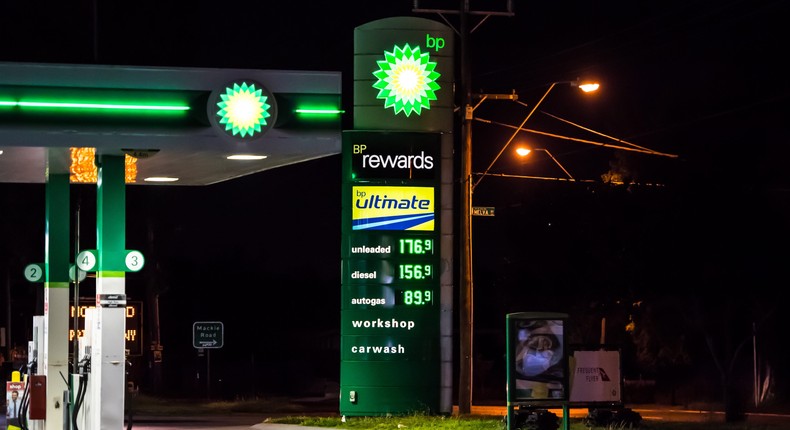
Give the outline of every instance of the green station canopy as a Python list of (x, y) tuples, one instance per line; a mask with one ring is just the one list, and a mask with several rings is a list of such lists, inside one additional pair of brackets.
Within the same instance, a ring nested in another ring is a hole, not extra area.
[[(44, 183), (46, 170), (64, 173), (72, 169), (74, 148), (95, 148), (95, 154), (129, 155), (135, 159), (136, 179), (129, 184), (159, 184), (163, 182), (148, 182), (146, 178), (179, 178), (172, 185), (207, 185), (274, 168), (341, 153), (341, 73), (318, 71), (145, 67), (136, 66), (11, 63), (0, 63), (0, 183)], [(238, 155), (243, 159), (227, 159)]]

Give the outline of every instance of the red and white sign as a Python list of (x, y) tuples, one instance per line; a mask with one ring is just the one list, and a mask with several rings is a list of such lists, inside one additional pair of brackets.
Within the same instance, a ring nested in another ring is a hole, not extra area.
[(6, 415), (8, 419), (18, 418), (19, 409), (21, 405), (22, 397), (24, 391), (25, 383), (23, 382), (6, 382), (6, 402), (7, 406), (6, 411)]

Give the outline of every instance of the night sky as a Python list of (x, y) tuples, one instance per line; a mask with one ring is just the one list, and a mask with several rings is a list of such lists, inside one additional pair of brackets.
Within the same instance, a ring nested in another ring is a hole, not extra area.
[[(522, 134), (516, 140), (548, 151), (581, 183), (486, 177), (474, 191), (473, 205), (496, 207), (496, 217), (474, 218), (477, 353), (498, 382), (505, 313), (537, 310), (569, 312), (576, 323), (575, 342), (597, 342), (601, 315), (620, 328), (635, 314), (646, 319), (656, 313), (683, 323), (667, 337), (687, 336), (700, 368), (714, 368), (701, 334), (687, 317), (688, 309), (700, 309), (701, 328), (721, 314), (739, 342), (755, 321), (762, 321), (766, 357), (780, 363), (782, 331), (787, 325), (776, 305), (784, 301), (790, 230), (788, 157), (788, 83), (785, 66), (787, 1), (513, 2), (515, 17), (491, 16), (471, 36), (472, 86), (474, 93), (517, 93), (523, 105), (509, 101), (485, 101), (475, 112), (475, 117), (497, 123), (473, 123), (473, 171), (482, 173), (514, 131), (505, 125), (518, 125), (552, 82), (596, 78), (603, 88), (589, 98), (564, 85), (555, 87), (525, 127), (554, 135), (649, 149), (677, 157), (644, 154), (534, 133)], [(142, 249), (147, 259), (145, 270), (127, 276), (127, 293), (145, 301), (158, 292), (168, 388), (184, 393), (195, 386), (194, 370), (205, 364), (190, 345), (193, 321), (224, 320), (227, 348), (212, 353), (224, 393), (288, 390), (273, 367), (292, 366), (304, 376), (291, 389), (322, 379), (337, 381), (340, 281), (340, 155), (204, 187), (130, 186), (127, 192), (127, 249)], [(444, 22), (438, 14), (412, 13), (412, 1), (377, 2), (187, 2), (82, 0), (70, 3), (4, 2), (0, 6), (0, 62), (27, 62), (337, 71), (343, 72), (344, 129), (351, 128), (353, 33), (355, 26), (390, 16), (417, 16)], [(0, 184), (0, 271), (11, 287), (13, 317), (24, 321), (34, 311), (37, 292), (21, 276), (25, 263), (43, 260), (43, 184)], [(504, 155), (489, 172), (555, 178), (564, 174), (551, 159), (539, 153), (525, 163)], [(71, 201), (80, 204), (83, 242), (95, 241), (95, 189), (75, 185)], [(634, 184), (614, 187), (602, 184), (602, 175), (615, 172)], [(504, 10), (503, 2), (472, 2), (472, 10)], [(458, 9), (458, 2), (419, 2), (422, 8)], [(624, 330), (614, 327), (611, 342), (624, 340)], [(264, 386), (251, 387), (256, 379), (239, 376), (247, 368)], [(304, 355), (304, 360), (283, 361), (292, 350)], [(308, 365), (311, 353), (321, 356), (320, 365)], [(494, 383), (490, 396), (497, 397), (503, 384)], [(640, 376), (635, 363), (628, 377)], [(456, 27), (457, 15), (444, 15)], [(738, 363), (748, 368), (747, 356)]]

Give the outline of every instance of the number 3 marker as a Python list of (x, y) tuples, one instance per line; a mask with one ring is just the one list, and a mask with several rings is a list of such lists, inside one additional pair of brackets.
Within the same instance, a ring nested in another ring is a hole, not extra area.
[(128, 252), (125, 259), (125, 265), (129, 271), (136, 272), (142, 269), (144, 264), (144, 258), (143, 254), (139, 251), (134, 250)]

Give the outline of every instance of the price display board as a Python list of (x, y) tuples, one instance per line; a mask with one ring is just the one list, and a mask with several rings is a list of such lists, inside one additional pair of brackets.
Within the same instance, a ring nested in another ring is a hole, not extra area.
[(374, 415), (436, 412), (439, 404), (440, 372), (439, 322), (440, 306), (440, 219), (439, 215), (440, 203), (440, 135), (433, 133), (344, 131), (343, 146), (342, 238), (341, 373), (341, 391), (340, 412), (345, 415)]

